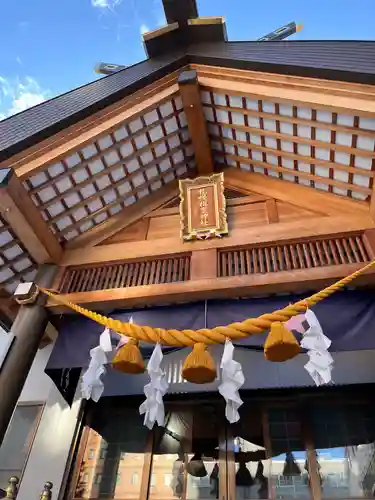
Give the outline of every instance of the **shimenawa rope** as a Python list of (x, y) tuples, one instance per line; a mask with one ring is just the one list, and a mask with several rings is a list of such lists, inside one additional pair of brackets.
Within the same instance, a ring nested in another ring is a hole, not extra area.
[(158, 343), (171, 346), (192, 346), (197, 343), (211, 344), (224, 343), (226, 339), (237, 340), (251, 335), (260, 334), (268, 330), (274, 322), (285, 322), (292, 317), (304, 312), (310, 307), (328, 297), (371, 268), (375, 266), (375, 260), (355, 272), (307, 298), (297, 302), (282, 309), (240, 322), (230, 324), (226, 326), (218, 326), (211, 329), (189, 330), (182, 330), (155, 328), (147, 326), (141, 326), (134, 323), (125, 323), (102, 315), (84, 308), (71, 302), (47, 289), (40, 287), (40, 291), (44, 293), (57, 302), (64, 305), (98, 323), (105, 327), (134, 339), (150, 343)]

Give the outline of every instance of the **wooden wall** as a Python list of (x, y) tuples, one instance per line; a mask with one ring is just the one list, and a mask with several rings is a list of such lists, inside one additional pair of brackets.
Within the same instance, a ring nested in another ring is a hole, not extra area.
[[(282, 222), (286, 222), (306, 218), (316, 217), (321, 214), (294, 205), (292, 204), (257, 194), (246, 196), (241, 196), (239, 192), (237, 197), (227, 200), (227, 208), (228, 222), (230, 230), (241, 229), (273, 223)], [(179, 206), (171, 206), (173, 207), (160, 209), (149, 214), (141, 220), (104, 241), (103, 245), (114, 243), (161, 239), (162, 238), (172, 238), (179, 235), (180, 227)]]

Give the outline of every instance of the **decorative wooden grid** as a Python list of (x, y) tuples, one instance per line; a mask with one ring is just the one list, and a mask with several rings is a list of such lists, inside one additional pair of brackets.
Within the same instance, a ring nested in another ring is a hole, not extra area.
[(68, 268), (64, 274), (59, 287), (59, 293), (68, 293), (83, 292), (148, 285), (162, 284), (187, 281), (190, 279), (190, 262), (191, 258), (190, 254), (181, 254), (172, 257), (143, 261), (139, 261), (102, 266), (98, 267), (80, 268)]
[(36, 264), (32, 259), (7, 222), (0, 214), (0, 283), (2, 287), (6, 289), (9, 293), (13, 293), (15, 289), (20, 282), (31, 281), (35, 278), (36, 270)]
[(194, 167), (194, 155), (188, 132), (186, 118), (180, 97), (176, 95), (162, 102), (145, 114), (124, 122), (116, 130), (106, 133), (93, 142), (89, 144), (25, 180), (24, 184), (52, 231), (58, 235), (61, 240), (70, 240), (103, 222), (123, 209), (177, 178), (185, 176), (188, 169)]
[(249, 247), (237, 250), (218, 250), (218, 277), (230, 277), (240, 275), (261, 274), (295, 270), (356, 263), (365, 263), (371, 260), (362, 235), (352, 235), (339, 238), (325, 238), (297, 243), (287, 243), (283, 245), (270, 245), (262, 247)]
[(244, 170), (256, 172), (360, 200), (367, 200), (371, 194), (375, 167), (375, 118), (354, 116), (289, 104), (252, 99), (244, 96), (222, 94), (206, 90), (201, 93), (215, 161), (220, 164), (235, 166)]

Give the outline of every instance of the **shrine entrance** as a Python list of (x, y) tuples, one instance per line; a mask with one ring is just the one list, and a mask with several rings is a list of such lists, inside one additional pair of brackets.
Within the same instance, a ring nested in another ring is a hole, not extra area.
[(226, 424), (221, 400), (197, 396), (166, 402), (165, 425), (148, 432), (138, 411), (138, 402), (131, 398), (104, 398), (90, 408), (86, 426), (81, 439), (67, 497), (74, 498), (143, 500), (191, 500), (322, 499), (368, 498), (373, 496), (375, 480), (375, 408), (362, 388), (361, 394), (350, 389), (326, 389), (321, 393), (290, 394), (274, 395), (267, 394), (245, 397), (240, 421), (233, 425)]

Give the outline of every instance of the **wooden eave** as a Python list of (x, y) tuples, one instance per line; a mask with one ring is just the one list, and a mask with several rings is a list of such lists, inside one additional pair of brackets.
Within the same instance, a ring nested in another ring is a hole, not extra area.
[[(375, 150), (368, 147), (375, 138), (375, 130), (362, 124), (375, 124), (374, 86), (279, 75), (191, 64), (183, 70), (196, 71), (197, 77), (182, 81), (179, 72), (175, 72), (12, 157), (0, 165), (14, 169), (15, 179), (2, 198), (13, 204), (7, 222), (33, 266), (48, 260), (60, 264), (61, 269), (55, 285), (62, 292), (68, 275), (79, 275), (81, 287), (89, 282), (95, 268), (111, 265), (114, 273), (119, 266), (137, 265), (150, 274), (153, 262), (160, 261), (173, 282), (145, 284), (144, 277), (124, 286), (68, 293), (70, 299), (95, 307), (101, 302), (108, 308), (112, 292), (112, 307), (222, 296), (236, 296), (288, 290), (297, 291), (346, 274), (373, 256), (372, 235), (375, 214), (373, 188)], [(264, 214), (266, 224), (234, 225), (228, 238), (186, 244), (181, 242), (177, 226), (173, 235), (154, 238), (148, 234), (149, 221), (158, 217), (178, 217), (177, 208), (163, 208), (178, 195), (178, 178), (214, 172), (224, 170), (226, 187), (245, 195), (249, 200), (230, 201), (228, 211), (240, 220), (247, 211), (258, 210)], [(221, 260), (239, 254), (239, 267), (247, 252), (263, 252), (270, 257), (282, 247), (297, 245), (300, 240), (302, 247), (295, 247), (297, 254), (311, 241), (318, 241), (311, 254), (303, 256), (304, 268), (262, 270), (256, 275), (223, 275), (220, 270)], [(323, 243), (335, 240), (343, 241), (337, 260), (314, 255)], [(187, 263), (186, 279), (174, 279), (172, 275), (184, 258)], [(140, 228), (139, 239), (121, 241), (122, 236), (136, 226)], [(289, 210), (302, 216), (289, 221), (283, 214)], [(329, 159), (318, 158), (318, 150), (330, 150)], [(121, 277), (109, 278), (107, 284), (121, 284)], [(124, 157), (121, 148), (131, 148), (132, 152)], [(156, 150), (159, 145), (166, 148), (160, 155)], [(285, 143), (294, 145), (292, 150), (284, 149)], [(351, 257), (342, 257), (348, 247)], [(317, 266), (314, 258), (326, 263)], [(84, 188), (89, 192), (87, 197), (82, 194)], [(16, 279), (25, 279), (21, 272)], [(173, 137), (179, 141), (168, 144)], [(159, 165), (165, 160), (169, 167)]]

